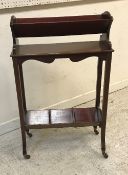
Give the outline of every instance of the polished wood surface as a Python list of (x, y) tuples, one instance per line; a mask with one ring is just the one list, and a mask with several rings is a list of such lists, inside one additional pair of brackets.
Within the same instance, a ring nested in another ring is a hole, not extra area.
[(51, 112), (50, 111), (51, 116), (50, 114), (51, 119), (51, 123), (52, 125), (57, 124), (67, 124), (65, 123), (69, 124), (74, 122), (74, 119), (72, 113), (72, 109), (64, 109), (66, 110), (62, 109), (63, 110), (59, 109), (60, 110), (53, 109), (55, 110), (50, 110)]
[(37, 128), (35, 129), (44, 128), (56, 128), (67, 127), (86, 126), (91, 126), (100, 124), (102, 118), (100, 110), (93, 107), (94, 108), (79, 108), (63, 109), (59, 109), (37, 110), (33, 110), (27, 111), (26, 117), (25, 118), (26, 124), (26, 128)]
[(39, 111), (35, 110), (30, 110), (32, 111), (27, 111), (26, 117), (25, 121), (26, 119), (26, 126), (29, 125), (48, 125), (49, 123), (49, 111), (47, 110), (42, 110), (44, 111), (38, 110)]
[(14, 48), (11, 56), (16, 57), (25, 57), (30, 56), (28, 57), (39, 56), (47, 56), (55, 57), (56, 59), (57, 55), (60, 59), (61, 57), (61, 55), (70, 55), (74, 54), (74, 55), (82, 53), (89, 54), (89, 53), (93, 54), (104, 53), (108, 53), (113, 52), (113, 49), (111, 47), (111, 43), (108, 41), (92, 41), (88, 42), (73, 42), (63, 43), (45, 44), (40, 44), (22, 45), (15, 45), (15, 48)]
[(98, 123), (102, 122), (101, 121), (100, 119), (101, 119), (99, 115), (98, 117), (98, 112), (96, 108), (92, 107), (94, 108), (83, 108), (77, 109), (79, 108), (74, 109), (73, 113), (74, 111), (75, 122), (78, 123), (86, 123), (86, 125), (92, 125)]
[(13, 35), (16, 37), (32, 37), (51, 36), (56, 36), (73, 35), (92, 34), (102, 33), (106, 33), (108, 30), (111, 24), (113, 19), (111, 15), (108, 13), (104, 13), (100, 15), (75, 16), (55, 17), (35, 18), (18, 18), (12, 17), (11, 22), (10, 24), (13, 32)]

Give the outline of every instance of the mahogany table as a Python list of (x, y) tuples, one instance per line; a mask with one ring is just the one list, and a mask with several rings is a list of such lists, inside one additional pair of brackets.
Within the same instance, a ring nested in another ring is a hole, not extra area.
[[(95, 134), (98, 134), (97, 126), (100, 126), (101, 130), (101, 148), (103, 156), (107, 158), (108, 156), (106, 152), (105, 140), (106, 122), (107, 114), (108, 98), (110, 75), (112, 54), (113, 50), (109, 38), (110, 29), (113, 19), (109, 12), (104, 12), (103, 14), (97, 15), (76, 16), (58, 17), (36, 18), (17, 18), (12, 15), (10, 24), (12, 33), (13, 41), (13, 47), (11, 55), (13, 62), (15, 79), (17, 94), (19, 110), (21, 128), (23, 148), (23, 154), (26, 159), (30, 159), (30, 155), (27, 154), (26, 145), (26, 133), (31, 137), (32, 135), (29, 131), (29, 129), (48, 128), (76, 127), (93, 126)], [(73, 62), (77, 62), (92, 56), (98, 57), (97, 72), (96, 97), (96, 102), (94, 107), (86, 108), (73, 108), (65, 109), (31, 110), (27, 110), (26, 104), (24, 82), (22, 69), (22, 65), (25, 61), (30, 60), (37, 60), (46, 63), (52, 63), (55, 59), (59, 59), (68, 58)], [(74, 42), (67, 41), (67, 43), (45, 44), (21, 45), (17, 42), (19, 38), (26, 37), (64, 36), (69, 35), (84, 35), (87, 34), (99, 34), (100, 40), (96, 41)], [(103, 98), (102, 109), (100, 106), (101, 83), (102, 75), (102, 66), (104, 61), (105, 63), (104, 83), (103, 94)]]

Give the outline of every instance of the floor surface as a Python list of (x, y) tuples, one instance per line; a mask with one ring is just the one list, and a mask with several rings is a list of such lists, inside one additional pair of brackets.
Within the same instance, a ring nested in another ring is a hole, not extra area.
[[(28, 152), (31, 156), (31, 159), (27, 160), (24, 160), (21, 149), (21, 138), (20, 129), (14, 131), (4, 135), (0, 137), (0, 175), (128, 175), (128, 88), (124, 89), (109, 95), (109, 102), (108, 115), (106, 137), (107, 148), (107, 152), (109, 155), (109, 159), (103, 159), (100, 148), (100, 135), (94, 135), (92, 127), (78, 128), (51, 129), (37, 130), (32, 130), (33, 136), (32, 138), (27, 138)], [(81, 105), (81, 107), (94, 106), (94, 100), (85, 104)]]

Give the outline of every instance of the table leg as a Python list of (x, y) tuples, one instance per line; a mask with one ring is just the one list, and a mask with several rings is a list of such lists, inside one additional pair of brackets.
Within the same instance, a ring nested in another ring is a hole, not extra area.
[[(102, 74), (102, 70), (103, 60), (100, 58), (98, 58), (97, 71), (97, 77), (96, 92), (96, 100), (95, 107), (98, 109), (100, 106), (100, 101), (101, 87)], [(99, 134), (98, 129), (97, 131), (97, 126), (94, 126), (94, 131), (96, 135)]]
[[(23, 102), (23, 106), (25, 114), (26, 114), (27, 111), (26, 104), (25, 89), (24, 86), (24, 80), (23, 75), (22, 64), (19, 64), (20, 77), (21, 85), (21, 90)], [(32, 137), (32, 135), (29, 131), (29, 129), (26, 129), (26, 132), (29, 137)]]
[(110, 79), (111, 63), (112, 56), (106, 60), (105, 61), (105, 70), (104, 81), (103, 96), (102, 112), (102, 116), (101, 129), (101, 147), (102, 153), (105, 158), (109, 157), (108, 156), (106, 152), (105, 138), (106, 126), (107, 111), (108, 101), (109, 85)]
[(23, 154), (26, 159), (29, 159), (30, 157), (30, 155), (27, 155), (26, 144), (26, 138), (25, 127), (25, 123), (24, 119), (25, 115), (23, 103), (22, 90), (21, 82), (20, 71), (19, 64), (21, 64), (17, 62), (16, 58), (13, 58), (13, 63), (14, 71), (15, 79), (16, 87), (17, 95), (19, 110), (20, 119), (21, 129), (22, 138), (23, 150)]

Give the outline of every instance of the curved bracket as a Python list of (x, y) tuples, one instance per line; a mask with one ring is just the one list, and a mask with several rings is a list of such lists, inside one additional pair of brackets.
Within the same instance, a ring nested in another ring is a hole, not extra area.
[(42, 56), (44, 57), (40, 56), (27, 56), (23, 57), (25, 56), (16, 57), (12, 57), (13, 60), (14, 58), (17, 62), (22, 64), (23, 63), (26, 61), (30, 60), (34, 60), (39, 61), (44, 63), (48, 63), (49, 64), (55, 61), (55, 59), (67, 59), (67, 58), (71, 60), (73, 62), (77, 62), (81, 61), (90, 57), (99, 57), (104, 60), (106, 59), (108, 59), (106, 58), (110, 56), (105, 56), (109, 54), (102, 54), (104, 53), (100, 54), (102, 53), (94, 54), (96, 53), (92, 54), (88, 53), (85, 54), (76, 55), (60, 56), (61, 57), (57, 56), (59, 57), (55, 56), (57, 57), (53, 56)]

